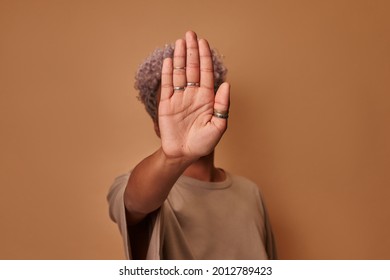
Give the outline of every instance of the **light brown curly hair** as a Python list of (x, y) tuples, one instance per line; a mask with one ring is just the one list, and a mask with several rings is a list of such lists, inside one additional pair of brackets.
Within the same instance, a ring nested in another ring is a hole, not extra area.
[[(157, 109), (158, 105), (157, 96), (158, 91), (161, 81), (161, 75), (163, 60), (168, 57), (173, 57), (174, 47), (171, 43), (161, 48), (157, 48), (149, 55), (139, 67), (136, 73), (135, 80), (135, 89), (139, 91), (138, 98), (144, 105), (146, 110), (153, 120), (155, 122), (157, 122)], [(214, 49), (211, 50), (214, 70), (214, 91), (216, 92), (220, 85), (225, 81), (227, 70), (222, 61), (222, 56)]]

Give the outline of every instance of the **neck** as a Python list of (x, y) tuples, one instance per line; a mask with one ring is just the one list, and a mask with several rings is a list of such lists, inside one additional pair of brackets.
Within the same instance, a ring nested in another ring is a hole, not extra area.
[(226, 177), (224, 171), (223, 171), (219, 169), (214, 166), (214, 152), (212, 152), (212, 153), (206, 156), (200, 158), (195, 162), (188, 167), (184, 172), (183, 175), (199, 180), (209, 182), (217, 182), (224, 181)]

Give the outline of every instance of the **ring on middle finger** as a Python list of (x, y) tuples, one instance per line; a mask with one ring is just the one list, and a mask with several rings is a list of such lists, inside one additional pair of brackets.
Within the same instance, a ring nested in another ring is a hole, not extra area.
[(187, 86), (192, 86), (199, 87), (200, 85), (200, 83), (194, 82), (189, 82), (188, 81)]

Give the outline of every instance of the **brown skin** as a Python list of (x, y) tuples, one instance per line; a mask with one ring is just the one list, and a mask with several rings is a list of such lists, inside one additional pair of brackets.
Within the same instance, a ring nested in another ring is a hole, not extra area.
[[(125, 190), (124, 201), (127, 212), (128, 225), (138, 225), (138, 229), (142, 232), (142, 221), (146, 216), (159, 208), (165, 200), (176, 181), (182, 174), (204, 181), (221, 181), (225, 179), (225, 173), (214, 166), (214, 150), (227, 128), (227, 120), (213, 116), (214, 109), (220, 111), (229, 111), (230, 86), (226, 83), (222, 84), (215, 95), (214, 88), (213, 66), (210, 49), (206, 40), (202, 39), (198, 40), (194, 32), (190, 31), (185, 34), (185, 39), (176, 40), (174, 58), (168, 58), (164, 60), (162, 71), (161, 94), (158, 111), (158, 121), (155, 125), (156, 134), (161, 137), (161, 147), (155, 152), (140, 162), (133, 170)], [(185, 86), (188, 82), (198, 82), (200, 86), (189, 86), (183, 91), (174, 91), (173, 86)], [(145, 252), (141, 248), (143, 252), (140, 256), (141, 259)], [(177, 67), (187, 67), (184, 69), (177, 69)]]

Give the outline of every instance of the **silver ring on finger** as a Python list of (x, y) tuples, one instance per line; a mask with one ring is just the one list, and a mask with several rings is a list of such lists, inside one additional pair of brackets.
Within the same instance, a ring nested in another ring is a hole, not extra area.
[(175, 92), (176, 91), (184, 91), (185, 89), (186, 88), (181, 86), (177, 86), (173, 88)]
[(198, 87), (200, 86), (200, 83), (194, 82), (189, 82), (188, 81), (187, 86), (191, 86)]
[(177, 70), (184, 70), (187, 68), (185, 67), (175, 67), (172, 69)]
[(226, 111), (220, 111), (214, 110), (213, 116), (218, 117), (216, 118), (228, 119), (229, 115), (230, 114)]

